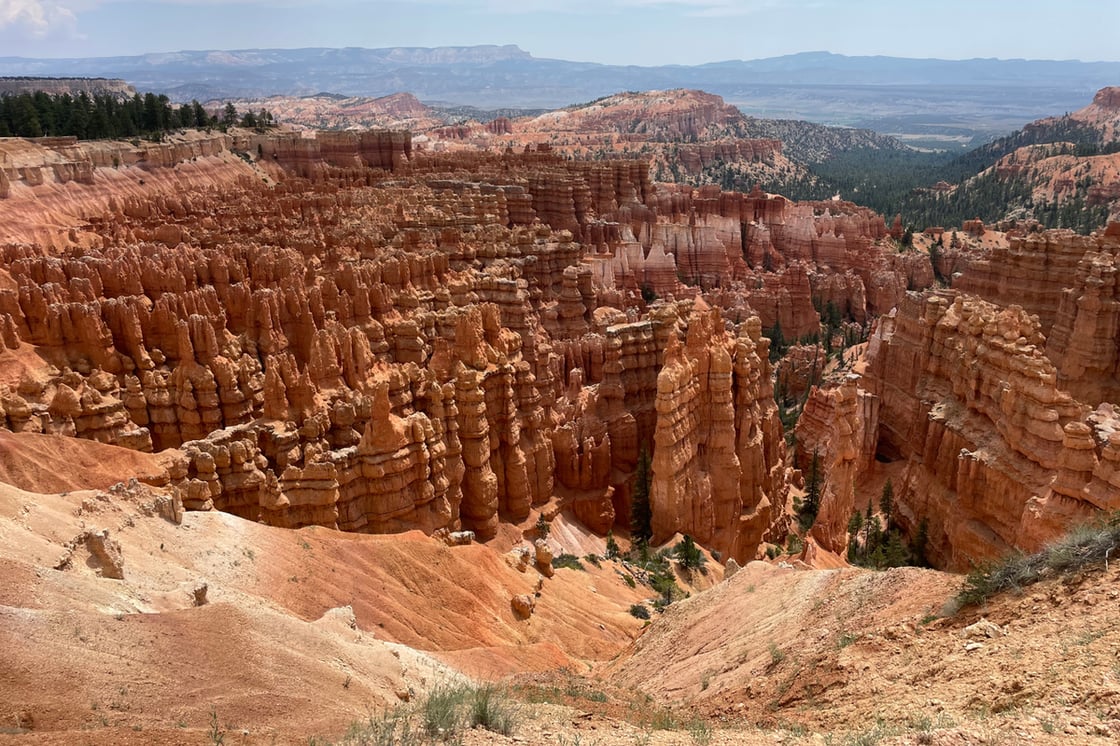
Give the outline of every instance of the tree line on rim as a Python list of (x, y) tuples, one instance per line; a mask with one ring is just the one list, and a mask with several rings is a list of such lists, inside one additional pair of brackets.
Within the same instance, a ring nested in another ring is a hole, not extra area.
[(222, 110), (210, 111), (196, 100), (177, 106), (172, 104), (166, 95), (150, 93), (123, 98), (108, 94), (90, 95), (83, 91), (74, 97), (67, 93), (54, 95), (40, 91), (33, 93), (7, 94), (0, 97), (0, 137), (75, 137), (80, 140), (142, 137), (158, 142), (168, 132), (183, 129), (218, 129), (222, 131), (237, 125), (262, 130), (274, 126), (273, 115), (265, 109), (240, 111), (230, 102)]

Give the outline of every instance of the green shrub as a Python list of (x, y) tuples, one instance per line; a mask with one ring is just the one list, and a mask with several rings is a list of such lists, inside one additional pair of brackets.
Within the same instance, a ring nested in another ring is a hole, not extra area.
[(613, 536), (613, 532), (607, 531), (605, 552), (607, 559), (615, 559), (621, 556), (621, 549), (617, 542)]
[(801, 537), (795, 534), (790, 534), (788, 538), (787, 547), (787, 554), (792, 555), (799, 554), (803, 548), (803, 541)]
[(673, 552), (679, 563), (682, 567), (688, 570), (698, 569), (702, 567), (706, 560), (702, 552), (690, 535), (685, 534), (681, 542), (674, 546)]
[(366, 722), (354, 722), (343, 739), (339, 742), (340, 746), (419, 746), (423, 741), (422, 735), (414, 730), (407, 711), (402, 708), (396, 708), (377, 715), (370, 715)]
[(659, 600), (663, 605), (667, 605), (671, 603), (677, 598), (681, 596), (682, 591), (676, 583), (674, 576), (669, 572), (664, 574), (658, 573), (651, 573), (650, 578), (650, 587), (659, 594)]
[(460, 686), (439, 685), (432, 690), (422, 704), (422, 718), (425, 732), (432, 738), (445, 738), (454, 732), (460, 725), (462, 721), (460, 706), (464, 701), (467, 691), (466, 687)]
[(707, 746), (711, 743), (712, 735), (712, 731), (710, 725), (704, 719), (696, 718), (688, 723), (686, 727), (694, 743), (700, 746)]
[(651, 616), (650, 612), (644, 604), (637, 604), (637, 603), (630, 606), (629, 613), (636, 618), (645, 620), (649, 620)]
[(552, 566), (555, 568), (567, 568), (582, 571), (586, 571), (578, 556), (568, 553), (564, 553), (552, 559)]

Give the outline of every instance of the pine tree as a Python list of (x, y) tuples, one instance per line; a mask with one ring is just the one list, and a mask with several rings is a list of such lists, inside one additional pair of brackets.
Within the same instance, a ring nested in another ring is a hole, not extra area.
[(880, 499), (880, 510), (883, 515), (886, 527), (886, 531), (891, 531), (894, 526), (892, 517), (893, 513), (893, 485), (891, 480), (887, 479), (884, 485)]
[(691, 570), (700, 568), (705, 563), (705, 558), (697, 545), (690, 535), (685, 534), (682, 540), (674, 548), (674, 553), (681, 567)]
[(14, 130), (18, 136), (27, 137), (42, 137), (44, 132), (38, 112), (31, 97), (21, 97), (21, 100), (15, 112), (14, 123)]
[(614, 559), (621, 556), (621, 550), (616, 540), (614, 539), (612, 531), (608, 531), (606, 538), (605, 554), (608, 559)]
[(774, 325), (767, 336), (770, 338), (770, 347), (769, 356), (771, 363), (781, 358), (785, 351), (786, 345), (781, 327), (780, 320), (776, 320)]
[(652, 477), (651, 468), (651, 459), (647, 448), (643, 445), (640, 451), (633, 482), (631, 505), (631, 538), (635, 543), (647, 544), (652, 537), (652, 513), (649, 498), (649, 494)]
[(196, 100), (192, 100), (191, 105), (195, 127), (208, 127), (211, 123), (210, 118), (201, 104)]
[(928, 566), (928, 559), (926, 555), (928, 544), (929, 525), (928, 518), (923, 517), (919, 523), (918, 529), (912, 545), (912, 549), (914, 557), (914, 565), (921, 567)]
[(866, 559), (872, 548), (872, 524), (873, 516), (871, 499), (869, 500), (867, 506), (864, 516), (863, 525), (863, 531), (862, 554)]
[(806, 483), (806, 494), (798, 513), (799, 525), (803, 531), (807, 531), (815, 522), (820, 506), (821, 477), (818, 452), (814, 450), (812, 457), (808, 479)]
[(859, 510), (854, 510), (848, 524), (848, 558), (849, 562), (855, 562), (859, 555), (859, 551), (858, 538), (863, 525), (863, 517)]
[(234, 126), (237, 122), (237, 109), (231, 101), (224, 108), (221, 123), (223, 127), (227, 127)]
[(909, 558), (909, 554), (898, 531), (891, 531), (883, 548), (884, 556), (884, 566), (889, 567), (900, 567), (906, 565)]

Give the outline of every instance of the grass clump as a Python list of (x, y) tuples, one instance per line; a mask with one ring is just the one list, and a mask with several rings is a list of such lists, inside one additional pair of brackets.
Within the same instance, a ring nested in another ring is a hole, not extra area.
[(994, 595), (1011, 590), (1018, 590), (1047, 578), (1076, 573), (1096, 567), (1104, 569), (1113, 552), (1120, 546), (1120, 512), (1109, 517), (1078, 526), (1066, 535), (1037, 553), (1028, 555), (1018, 552), (991, 563), (986, 563), (976, 567), (969, 573), (956, 597), (956, 602), (962, 607), (981, 604)]
[(691, 737), (693, 742), (699, 746), (707, 746), (711, 743), (712, 735), (712, 730), (709, 724), (705, 720), (697, 718), (690, 722), (685, 726)]
[(463, 684), (446, 684), (435, 687), (418, 705), (398, 707), (354, 723), (339, 743), (348, 746), (389, 746), (393, 745), (416, 746), (441, 743), (461, 743), (465, 730), (472, 728), (482, 728), (508, 737), (514, 731), (518, 718), (518, 709), (505, 689), (489, 684), (477, 687)]
[[(358, 721), (352, 724), (344, 738), (339, 742), (339, 746), (419, 746), (424, 740), (422, 734), (414, 728), (407, 712), (402, 708), (396, 708), (377, 715), (370, 715), (366, 721)], [(316, 739), (312, 743), (327, 743)]]
[(517, 717), (516, 709), (511, 703), (505, 692), (492, 685), (488, 684), (469, 691), (467, 719), (471, 727), (481, 727), (492, 732), (507, 736), (513, 732)]
[(469, 691), (467, 687), (443, 685), (435, 687), (421, 705), (421, 713), (424, 730), (429, 737), (436, 738), (445, 738), (454, 732), (462, 722), (461, 708), (465, 701)]

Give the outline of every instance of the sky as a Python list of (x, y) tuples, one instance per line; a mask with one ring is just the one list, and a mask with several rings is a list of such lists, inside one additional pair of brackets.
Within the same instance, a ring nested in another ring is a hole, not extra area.
[(355, 0), (244, 0), (237, 2), (209, 0), (0, 0), (0, 57), (94, 57), (205, 49), (328, 47), (460, 46), (480, 44), (515, 44), (537, 57), (617, 64), (694, 64), (733, 59), (754, 59), (806, 51), (827, 51), (843, 54), (959, 59), (977, 57), (1120, 61), (1120, 0), (732, 0), (413, 0), (409, 2), (359, 2)]

